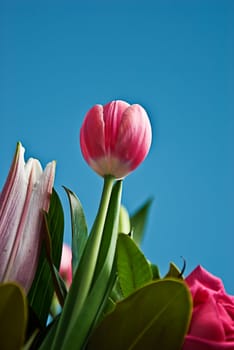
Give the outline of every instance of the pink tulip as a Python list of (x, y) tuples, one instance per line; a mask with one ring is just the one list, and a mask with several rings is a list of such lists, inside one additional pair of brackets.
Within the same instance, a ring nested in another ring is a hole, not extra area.
[(148, 153), (151, 144), (152, 134), (150, 122), (146, 112), (140, 105), (136, 104), (130, 105), (123, 101), (112, 101), (104, 106), (100, 105), (96, 105), (89, 110), (85, 117), (80, 133), (80, 138), (81, 150), (85, 160), (100, 176), (111, 175), (117, 178), (123, 178), (140, 164), (145, 158)]
[(0, 195), (0, 282), (15, 281), (22, 285), (27, 292), (31, 286), (36, 270), (44, 231), (43, 218), (43, 210), (48, 212), (54, 180), (55, 170), (55, 162), (49, 163), (43, 171), (38, 160), (30, 158), (25, 165), (24, 156), (24, 149), (19, 142), (10, 170), (7, 180)]
[(69, 246), (65, 243), (64, 242), (62, 250), (62, 254), (59, 272), (60, 272), (61, 277), (63, 278), (69, 288), (72, 282), (72, 254), (70, 246)]

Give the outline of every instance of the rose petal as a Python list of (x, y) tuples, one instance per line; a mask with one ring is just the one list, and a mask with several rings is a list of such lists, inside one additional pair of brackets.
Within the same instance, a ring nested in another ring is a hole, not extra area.
[(182, 350), (233, 350), (234, 348), (234, 342), (218, 342), (210, 340), (202, 339), (191, 335), (187, 335), (185, 339), (185, 341)]
[(211, 340), (224, 341), (225, 339), (225, 334), (222, 321), (219, 317), (219, 314), (217, 308), (216, 302), (211, 295), (207, 299), (205, 303), (199, 304), (196, 307), (196, 303), (193, 311), (192, 318), (190, 326), (189, 333), (190, 334), (197, 337)]

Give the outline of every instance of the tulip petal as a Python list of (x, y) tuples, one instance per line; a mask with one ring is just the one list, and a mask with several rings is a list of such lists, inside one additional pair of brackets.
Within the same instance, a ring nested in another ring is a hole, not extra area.
[(127, 108), (123, 114), (122, 121), (120, 125), (116, 147), (115, 152), (122, 161), (131, 164), (131, 170), (135, 169), (143, 160), (146, 156), (150, 147), (152, 136), (151, 128), (149, 120), (147, 115), (144, 109), (139, 105), (135, 104)]
[(118, 130), (121, 123), (124, 111), (129, 107), (128, 103), (124, 101), (119, 100), (117, 101), (113, 101), (107, 104), (103, 107), (104, 116), (105, 130), (105, 150), (107, 154), (114, 151), (117, 140), (118, 134)]
[(105, 153), (104, 131), (103, 108), (101, 105), (95, 105), (86, 115), (83, 126), (81, 130), (80, 137), (81, 146), (82, 154), (88, 163), (90, 158), (94, 159), (103, 156)]

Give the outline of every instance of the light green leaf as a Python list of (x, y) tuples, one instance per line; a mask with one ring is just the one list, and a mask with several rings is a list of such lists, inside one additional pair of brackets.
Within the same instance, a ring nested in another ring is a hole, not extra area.
[(87, 347), (87, 350), (94, 350), (98, 349), (107, 350), (137, 350), (148, 349), (171, 350), (181, 350), (183, 340), (188, 328), (192, 311), (192, 301), (190, 293), (184, 282), (178, 280), (168, 279), (153, 282), (136, 291), (127, 298), (117, 304), (113, 312), (109, 313), (97, 327), (93, 333)]
[(130, 219), (131, 223), (131, 228), (133, 231), (133, 238), (135, 242), (139, 245), (141, 244), (144, 236), (146, 224), (148, 217), (149, 210), (152, 203), (152, 199), (148, 199), (143, 206), (132, 215)]
[[(29, 303), (37, 316), (42, 326), (46, 325), (47, 320), (52, 299), (54, 292), (54, 288), (49, 267), (46, 256), (45, 249), (42, 249), (36, 275), (32, 286), (28, 295)], [(64, 218), (63, 211), (60, 200), (54, 189), (51, 198), (50, 208), (48, 214), (48, 225), (51, 236), (52, 254), (53, 263), (57, 269), (59, 268), (61, 256), (63, 239), (64, 223)]]
[[(23, 347), (22, 350), (28, 350), (32, 349), (31, 350), (35, 349), (34, 344), (35, 346), (35, 340), (39, 332), (38, 328), (37, 330), (35, 330), (33, 334), (28, 338)], [(30, 321), (31, 320), (27, 321), (30, 322)]]
[(14, 283), (4, 283), (0, 285), (0, 345), (0, 349), (8, 350), (12, 350), (21, 349), (23, 345), (25, 339), (25, 335), (27, 322), (27, 303), (26, 296), (24, 292), (21, 287)]
[(115, 283), (111, 292), (110, 298), (115, 302), (122, 300), (124, 297), (124, 295), (121, 288), (118, 276), (117, 277)]
[(144, 255), (137, 246), (135, 242), (127, 235), (123, 234), (119, 234), (117, 245), (117, 269), (119, 282), (122, 292), (125, 297), (132, 293), (137, 289), (141, 287), (152, 280), (153, 276), (151, 268), (147, 260)]
[(121, 204), (119, 219), (119, 223), (118, 232), (121, 233), (129, 234), (131, 230), (131, 226), (130, 219), (127, 209), (122, 205)]
[(157, 265), (153, 264), (150, 262), (149, 262), (152, 272), (153, 276), (153, 280), (159, 279), (160, 278), (160, 274), (159, 269)]
[(113, 311), (116, 305), (115, 301), (110, 297), (109, 297), (106, 302), (105, 306), (103, 310), (103, 317), (110, 312)]
[(64, 187), (65, 190), (68, 196), (70, 207), (71, 218), (72, 238), (72, 264), (73, 276), (75, 272), (80, 260), (84, 250), (88, 237), (88, 231), (84, 212), (81, 204), (75, 193), (68, 189), (69, 188)]

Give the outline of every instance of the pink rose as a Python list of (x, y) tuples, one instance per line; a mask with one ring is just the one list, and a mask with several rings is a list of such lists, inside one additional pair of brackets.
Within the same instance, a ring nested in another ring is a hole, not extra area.
[(227, 295), (221, 280), (208, 272), (199, 265), (186, 279), (188, 285), (192, 294), (193, 300), (193, 312), (190, 327), (184, 343), (183, 350), (221, 350), (225, 349), (234, 350), (234, 296)]

